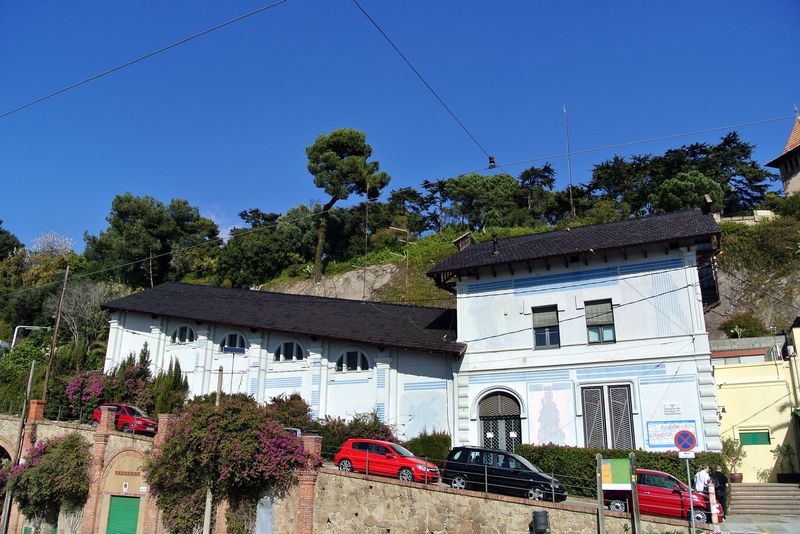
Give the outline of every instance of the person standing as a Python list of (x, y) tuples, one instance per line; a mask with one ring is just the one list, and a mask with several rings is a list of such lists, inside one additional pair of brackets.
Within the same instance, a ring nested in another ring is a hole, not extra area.
[(716, 465), (714, 473), (711, 476), (711, 480), (715, 488), (716, 498), (722, 510), (722, 517), (724, 518), (727, 513), (727, 509), (726, 498), (729, 484), (728, 479), (725, 474), (724, 474), (720, 465)]
[(707, 492), (708, 484), (711, 478), (709, 473), (710, 469), (708, 465), (704, 464), (695, 476), (695, 490), (699, 492)]

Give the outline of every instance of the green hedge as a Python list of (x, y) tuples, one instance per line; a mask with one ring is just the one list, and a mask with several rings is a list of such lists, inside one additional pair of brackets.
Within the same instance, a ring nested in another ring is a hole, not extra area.
[[(686, 482), (685, 460), (679, 459), (676, 452), (652, 452), (639, 450), (635, 451), (592, 448), (582, 448), (552, 445), (537, 446), (529, 445), (521, 445), (516, 448), (515, 452), (529, 460), (543, 472), (554, 474), (567, 488), (570, 494), (591, 497), (596, 497), (596, 454), (600, 454), (605, 458), (628, 458), (629, 452), (635, 452), (636, 464), (637, 468), (657, 470), (671, 474), (680, 480)], [(720, 465), (727, 470), (720, 453), (698, 452), (695, 459), (690, 461), (690, 469), (692, 478), (703, 463), (711, 466)]]
[(451, 447), (451, 440), (450, 435), (445, 432), (435, 431), (431, 433), (424, 431), (419, 435), (402, 444), (419, 458), (426, 458), (431, 462), (441, 467), (448, 455)]

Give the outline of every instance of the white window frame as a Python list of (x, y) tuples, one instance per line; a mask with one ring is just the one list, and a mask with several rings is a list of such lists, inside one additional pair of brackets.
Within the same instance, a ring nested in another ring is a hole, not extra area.
[[(345, 373), (366, 372), (373, 369), (374, 365), (366, 353), (357, 349), (352, 350), (345, 350), (339, 355), (334, 364), (333, 369), (335, 373)], [(356, 353), (357, 363), (357, 369), (349, 369), (345, 359), (352, 353)], [(367, 368), (365, 370), (361, 364), (366, 361)]]
[[(195, 343), (197, 340), (197, 336), (196, 332), (192, 326), (186, 324), (182, 324), (174, 328), (172, 333), (170, 337), (170, 343), (174, 345), (189, 345)], [(186, 335), (185, 340), (181, 341), (179, 335), (181, 329), (186, 329)], [(191, 338), (193, 339), (189, 340), (189, 332), (191, 332)]]
[[(276, 362), (287, 362), (296, 361), (294, 362), (305, 361), (307, 358), (307, 353), (301, 344), (293, 340), (291, 340), (280, 343), (273, 353), (273, 360)], [(292, 351), (292, 356), (287, 358), (284, 352), (284, 350), (288, 344), (293, 344)], [(300, 356), (298, 357), (297, 355), (299, 350)]]
[[(246, 336), (245, 336), (239, 332), (229, 332), (223, 336), (217, 346), (220, 353), (232, 353), (234, 354), (239, 353), (241, 354), (246, 353), (249, 345)], [(231, 338), (231, 336), (238, 336), (237, 339), (236, 347), (229, 345), (228, 342)], [(239, 340), (242, 341), (243, 346), (240, 346)]]

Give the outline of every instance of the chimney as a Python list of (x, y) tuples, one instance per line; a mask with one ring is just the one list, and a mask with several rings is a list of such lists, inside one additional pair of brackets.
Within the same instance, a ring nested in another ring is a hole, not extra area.
[(475, 244), (475, 241), (470, 232), (469, 232), (459, 237), (451, 242), (456, 246), (459, 252), (467, 248), (473, 244)]

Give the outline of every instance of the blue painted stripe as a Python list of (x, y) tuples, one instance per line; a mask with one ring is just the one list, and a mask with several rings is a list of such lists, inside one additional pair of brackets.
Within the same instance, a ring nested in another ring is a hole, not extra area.
[(474, 284), (467, 285), (467, 293), (474, 293), (492, 291), (496, 291), (510, 289), (513, 287), (513, 283), (510, 279), (506, 281), (497, 281)]
[(260, 366), (258, 359), (253, 359), (250, 364), (249, 367), (252, 368), (259, 368)]
[(694, 375), (679, 375), (677, 376), (668, 377), (652, 378), (642, 378), (639, 380), (640, 384), (658, 384), (681, 383), (693, 383), (696, 381)]
[(317, 368), (321, 366), (321, 363), (319, 359), (318, 358), (314, 358), (316, 359), (311, 360), (311, 366)]
[(677, 257), (663, 260), (600, 268), (579, 270), (547, 275), (471, 284), (467, 286), (467, 294), (514, 289), (515, 293), (523, 294), (529, 292), (523, 290), (533, 288), (546, 291), (550, 289), (565, 288), (577, 283), (584, 284), (588, 282), (599, 285), (613, 285), (617, 283), (620, 276), (650, 271), (656, 271), (684, 267), (683, 258)]
[(319, 385), (320, 383), (320, 376), (319, 374), (315, 374), (313, 375), (312, 376), (312, 385)]
[(535, 383), (528, 384), (528, 391), (533, 392), (549, 390), (572, 390), (572, 382), (560, 382), (562, 383), (545, 384), (539, 383), (533, 384)]
[(377, 371), (377, 388), (382, 389), (386, 387), (386, 374), (385, 370), (381, 369)]
[(360, 384), (366, 384), (370, 381), (369, 380), (365, 378), (366, 379), (344, 380), (333, 380), (328, 383), (331, 385), (337, 385)]
[(385, 407), (384, 403), (377, 403), (376, 406), (376, 413), (380, 421), (383, 422), (385, 421)]
[(301, 387), (302, 383), (302, 377), (288, 377), (286, 378), (271, 378), (266, 380), (266, 388), (278, 388), (297, 387)]
[(636, 377), (648, 375), (653, 375), (657, 376), (666, 374), (666, 368), (664, 362), (657, 364), (644, 364), (621, 366), (608, 366), (577, 370), (577, 378), (582, 379), (601, 378), (627, 376)]
[(569, 371), (545, 371), (543, 372), (527, 372), (509, 373), (487, 374), (473, 375), (469, 376), (469, 384), (478, 384), (495, 383), (499, 384), (509, 382), (551, 382), (561, 380), (569, 380)]
[(252, 395), (256, 395), (257, 391), (257, 386), (258, 382), (257, 378), (251, 378), (250, 383), (249, 394)]
[(683, 258), (673, 258), (660, 261), (619, 266), (619, 271), (620, 275), (630, 274), (642, 272), (679, 268), (684, 266)]
[(424, 382), (410, 382), (404, 384), (404, 391), (433, 390), (447, 389), (447, 383), (444, 381), (428, 381)]
[(319, 399), (320, 395), (319, 391), (312, 391), (311, 396), (311, 404), (315, 406), (319, 404)]

